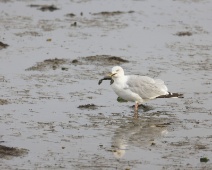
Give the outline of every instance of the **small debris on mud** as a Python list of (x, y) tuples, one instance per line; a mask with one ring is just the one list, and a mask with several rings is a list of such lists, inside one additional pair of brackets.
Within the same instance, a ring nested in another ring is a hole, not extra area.
[(119, 97), (118, 96), (117, 101), (121, 103), (124, 102), (128, 102), (128, 101), (123, 99)]
[(105, 11), (97, 13), (93, 13), (93, 15), (97, 15), (110, 16), (118, 15), (128, 13), (134, 13), (134, 11), (122, 12), (124, 11), (113, 11), (111, 12)]
[(0, 105), (5, 105), (9, 103), (8, 101), (4, 99), (0, 99)]
[(76, 63), (80, 62), (76, 59), (72, 60), (72, 63)]
[(76, 27), (77, 26), (77, 22), (73, 22), (75, 23), (71, 24), (72, 27)]
[(72, 13), (70, 13), (65, 15), (68, 17), (75, 17), (76, 15)]
[(4, 48), (6, 48), (10, 45), (6, 44), (2, 43), (4, 42), (0, 42), (0, 50)]
[(53, 40), (50, 38), (49, 38), (45, 41), (50, 42)]
[(37, 7), (35, 8), (40, 7), (43, 5), (32, 4), (28, 6), (31, 7)]
[(60, 9), (58, 8), (53, 5), (47, 6), (49, 5), (45, 5), (39, 8), (41, 11), (52, 11), (50, 12)]
[(68, 68), (64, 67), (62, 67), (61, 70), (66, 71), (68, 71)]
[(155, 146), (156, 144), (157, 143), (153, 142), (152, 141), (151, 146)]
[(83, 109), (89, 109), (93, 110), (97, 109), (97, 106), (93, 104), (87, 104), (85, 105), (79, 105), (78, 108)]
[(169, 123), (157, 124), (154, 126), (159, 127), (168, 127), (166, 126), (171, 125), (170, 121)]
[(184, 31), (176, 33), (177, 36), (191, 36), (192, 34), (192, 33), (188, 31), (182, 32)]
[(208, 162), (210, 160), (206, 157), (202, 157), (204, 158), (200, 158), (200, 162)]
[(58, 8), (53, 5), (40, 5), (32, 4), (28, 6), (33, 7), (35, 7), (42, 11), (52, 11), (50, 12), (60, 9)]
[(28, 153), (28, 150), (26, 149), (20, 149), (12, 147), (8, 147), (6, 146), (0, 145), (0, 158), (8, 159), (12, 157), (16, 157), (21, 156)]

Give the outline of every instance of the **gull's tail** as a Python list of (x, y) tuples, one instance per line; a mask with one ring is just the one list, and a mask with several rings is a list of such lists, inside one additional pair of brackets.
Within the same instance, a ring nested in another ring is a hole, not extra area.
[(168, 94), (159, 96), (155, 98), (184, 98), (183, 94), (176, 93), (172, 93), (168, 92)]

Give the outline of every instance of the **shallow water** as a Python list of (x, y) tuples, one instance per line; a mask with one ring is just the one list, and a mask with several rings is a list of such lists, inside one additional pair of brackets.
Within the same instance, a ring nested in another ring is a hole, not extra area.
[[(7, 100), (0, 107), (0, 139), (1, 145), (26, 149), (29, 152), (18, 157), (5, 155), (0, 161), (1, 169), (90, 169), (212, 169), (211, 160), (205, 163), (200, 162), (200, 158), (205, 157), (212, 160), (211, 105), (212, 41), (211, 37), (212, 29), (211, 19), (212, 2), (193, 0), (162, 1), (158, 2), (152, 0), (136, 1), (102, 1), (71, 1), (67, 2), (53, 1), (15, 1), (0, 1), (1, 20), (0, 25), (1, 42), (10, 45), (4, 49), (0, 49), (0, 81), (1, 85), (0, 100)], [(184, 99), (158, 99), (147, 103), (148, 111), (139, 110), (139, 119), (133, 119), (133, 103), (117, 103), (117, 97), (110, 88), (109, 81), (104, 81), (99, 87), (98, 82), (117, 63), (125, 69), (126, 74), (138, 74), (163, 79), (171, 92), (179, 92), (184, 94)], [(42, 11), (35, 7), (30, 7), (31, 4), (42, 5), (54, 5), (60, 9), (53, 11)], [(113, 56), (130, 61), (125, 63), (104, 59)], [(78, 108), (79, 105), (95, 104), (95, 108)], [(178, 32), (187, 33), (191, 36), (179, 36)], [(74, 18), (66, 15), (71, 13), (75, 14)], [(62, 63), (58, 62), (55, 58), (60, 59)]]

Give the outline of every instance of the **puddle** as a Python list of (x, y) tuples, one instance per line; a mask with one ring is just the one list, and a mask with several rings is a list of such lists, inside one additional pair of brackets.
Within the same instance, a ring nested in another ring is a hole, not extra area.
[[(212, 51), (210, 15), (212, 2), (206, 1), (185, 0), (156, 2), (142, 1), (97, 1), (74, 1), (66, 2), (54, 1), (50, 4), (38, 3), (32, 4), (27, 1), (2, 0), (0, 4), (1, 15), (0, 70), (1, 91), (0, 96), (0, 143), (1, 169), (109, 169), (212, 169), (212, 162), (212, 146), (211, 123), (212, 119), (211, 104), (211, 77), (212, 65), (211, 61)], [(100, 81), (111, 69), (115, 65), (121, 65), (124, 69), (126, 74), (144, 75), (164, 80), (168, 87), (170, 92), (183, 94), (184, 98), (174, 99), (157, 99), (139, 107), (139, 118), (135, 120), (134, 115), (133, 103), (127, 102), (118, 98), (110, 87), (111, 80)]]

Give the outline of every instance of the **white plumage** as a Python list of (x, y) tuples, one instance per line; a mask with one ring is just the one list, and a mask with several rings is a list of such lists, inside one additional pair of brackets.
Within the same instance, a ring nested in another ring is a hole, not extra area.
[(115, 93), (120, 97), (126, 100), (131, 101), (137, 102), (140, 104), (147, 101), (151, 99), (154, 99), (159, 96), (169, 94), (168, 89), (162, 80), (158, 79), (155, 80), (151, 78), (146, 76), (130, 75), (124, 75), (124, 71), (120, 66), (116, 66), (112, 68), (112, 78), (114, 82), (111, 86)]
[(136, 103), (135, 108), (136, 111), (138, 105), (147, 101), (163, 95), (167, 95), (169, 94), (167, 86), (165, 85), (163, 81), (159, 79), (155, 79), (155, 80), (151, 78), (146, 76), (130, 75), (126, 75), (125, 76), (124, 71), (120, 66), (116, 66), (112, 68), (111, 78), (115, 81), (111, 84), (112, 88), (117, 95), (123, 99), (127, 100), (128, 101), (133, 101)]

